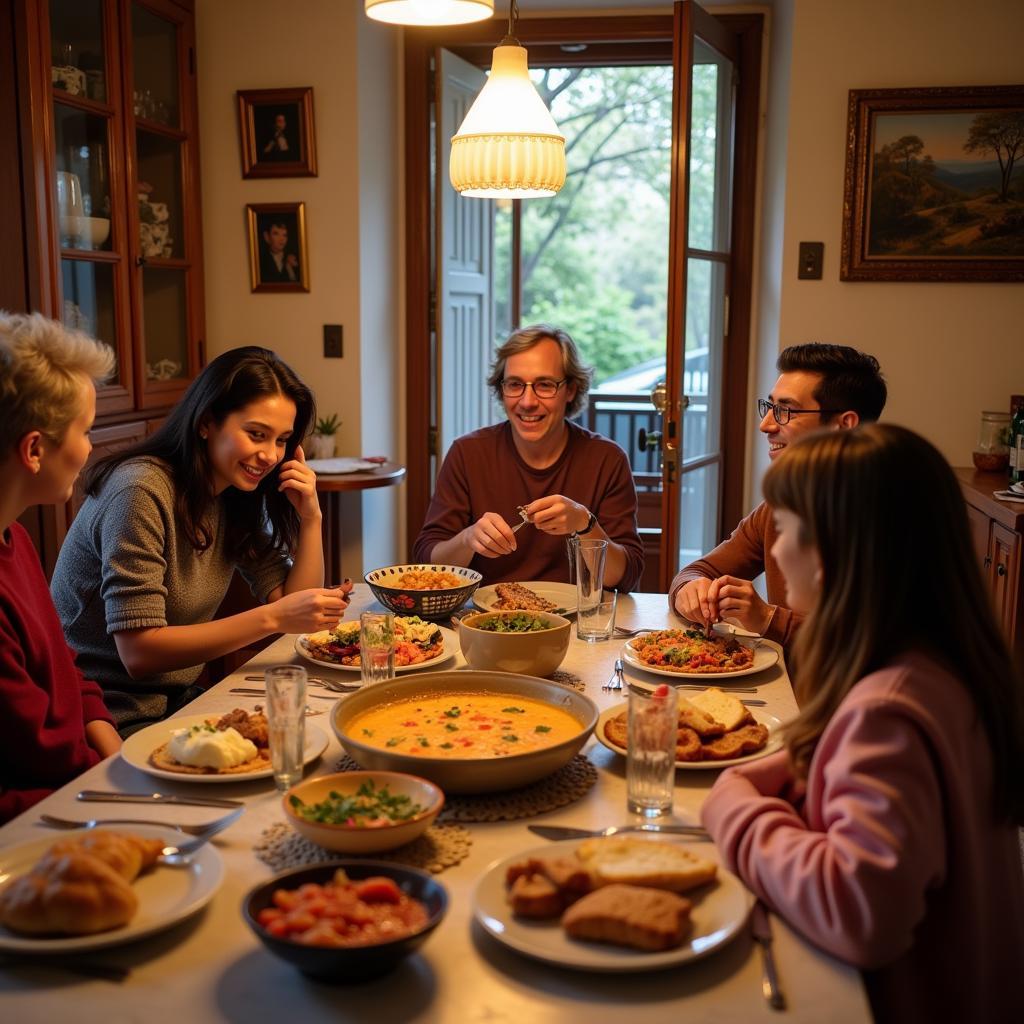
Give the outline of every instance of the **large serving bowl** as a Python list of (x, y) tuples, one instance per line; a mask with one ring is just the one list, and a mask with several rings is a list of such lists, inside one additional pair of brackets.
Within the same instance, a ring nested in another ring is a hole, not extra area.
[[(437, 817), (444, 804), (444, 795), (440, 788), (423, 778), (401, 773), (382, 771), (357, 771), (310, 777), (300, 782), (285, 793), (282, 800), (286, 819), (293, 828), (316, 845), (335, 852), (358, 855), (391, 850), (409, 843), (425, 832)], [(377, 791), (385, 787), (392, 796), (407, 796), (413, 803), (421, 806), (422, 810), (411, 818), (374, 826), (339, 824), (310, 821), (297, 812), (292, 803), (293, 795), (308, 806), (318, 804), (334, 792), (347, 796), (355, 794), (363, 783), (371, 781)]]
[[(550, 676), (564, 659), (569, 644), (571, 625), (569, 620), (559, 615), (545, 612), (497, 611), (466, 615), (459, 622), (458, 631), (461, 648), (467, 662), (472, 668), (537, 676)], [(548, 628), (526, 632), (500, 632), (483, 628), (488, 624), (496, 622), (509, 622), (524, 617), (545, 622)]]
[[(394, 613), (405, 616), (419, 616), (425, 618), (439, 618), (449, 616), (464, 605), (480, 584), (483, 576), (477, 571), (461, 566), (430, 564), (406, 564), (380, 568), (367, 573), (364, 577), (378, 601)], [(399, 581), (403, 575), (412, 572), (439, 572), (450, 573), (465, 581), (460, 587), (440, 589), (413, 589), (402, 586)]]
[[(425, 674), (418, 678), (408, 677), (366, 687), (336, 704), (332, 713), (332, 725), (342, 747), (362, 768), (372, 771), (396, 771), (425, 777), (448, 793), (479, 793), (513, 789), (539, 780), (563, 767), (584, 745), (595, 727), (600, 712), (594, 702), (584, 695), (551, 681), (524, 675), (464, 670)], [(348, 726), (357, 715), (379, 705), (418, 697), (447, 696), (457, 694), (496, 694), (509, 699), (510, 703), (521, 697), (549, 703), (566, 711), (579, 722), (579, 731), (570, 738), (552, 746), (519, 754), (478, 758), (447, 759), (368, 746), (360, 737), (349, 734)]]
[[(358, 982), (378, 977), (395, 968), (399, 962), (419, 947), (444, 917), (448, 903), (447, 891), (427, 873), (412, 868), (371, 860), (342, 860), (331, 863), (295, 869), (282, 873), (252, 889), (243, 901), (243, 915), (248, 925), (270, 952), (295, 965), (303, 973), (324, 981), (342, 983)], [(407, 895), (424, 903), (428, 912), (428, 921), (425, 927), (412, 935), (368, 946), (322, 947), (305, 945), (287, 937), (275, 937), (257, 922), (260, 911), (272, 905), (273, 893), (278, 889), (294, 890), (307, 883), (324, 884), (332, 879), (337, 868), (342, 868), (353, 882), (378, 875), (391, 878)]]

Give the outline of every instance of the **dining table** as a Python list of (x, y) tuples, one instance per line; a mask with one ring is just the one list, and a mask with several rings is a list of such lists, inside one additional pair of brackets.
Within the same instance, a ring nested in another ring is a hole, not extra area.
[[(635, 821), (626, 808), (625, 758), (591, 737), (582, 753), (596, 769), (597, 781), (575, 802), (532, 818), (467, 824), (471, 842), (464, 860), (435, 874), (449, 895), (448, 914), (420, 948), (384, 978), (340, 986), (312, 980), (269, 952), (243, 921), (242, 904), (247, 892), (275, 874), (255, 852), (268, 829), (284, 821), (282, 798), (271, 779), (200, 786), (151, 776), (115, 754), (0, 828), (0, 851), (56, 833), (39, 824), (42, 813), (66, 817), (159, 818), (168, 823), (200, 823), (224, 812), (200, 807), (77, 802), (76, 795), (84, 789), (224, 797), (243, 801), (245, 812), (211, 842), (225, 869), (220, 886), (203, 910), (161, 932), (134, 942), (58, 958), (0, 952), (0, 1003), (3, 1020), (20, 1023), (68, 1018), (76, 1022), (168, 1021), (219, 1022), (303, 1021), (465, 1024), (539, 1024), (570, 1021), (591, 1024), (747, 1024), (758, 1021), (869, 1023), (871, 1016), (860, 972), (820, 950), (772, 913), (773, 948), (786, 1009), (774, 1010), (762, 994), (762, 952), (747, 923), (710, 955), (661, 970), (619, 974), (579, 970), (525, 956), (495, 940), (474, 918), (474, 890), (491, 863), (545, 843), (526, 828), (532, 823), (597, 828)], [(178, 713), (216, 715), (238, 707), (251, 711), (263, 698), (230, 693), (275, 664), (302, 663), (292, 634), (283, 636)], [(585, 692), (602, 710), (622, 703), (626, 693), (604, 690), (625, 641), (618, 639), (592, 643), (576, 639), (574, 629), (561, 670), (580, 680)], [(775, 665), (737, 681), (753, 687), (766, 712), (785, 722), (797, 709), (781, 649)], [(662, 593), (620, 595), (616, 622), (622, 627), (666, 628), (680, 625)], [(720, 771), (713, 769), (676, 772), (673, 821), (698, 824), (701, 805)], [(306, 774), (334, 772), (344, 752), (330, 727), (332, 701), (311, 695), (309, 722), (328, 735), (328, 747)], [(345, 619), (379, 607), (366, 584), (357, 584)], [(356, 682), (359, 675), (306, 665), (311, 673)], [(466, 666), (458, 650), (438, 668), (449, 670)], [(626, 678), (662, 681), (627, 664)], [(696, 852), (717, 856), (711, 843), (693, 845)], [(95, 976), (106, 968), (121, 969), (119, 979)]]

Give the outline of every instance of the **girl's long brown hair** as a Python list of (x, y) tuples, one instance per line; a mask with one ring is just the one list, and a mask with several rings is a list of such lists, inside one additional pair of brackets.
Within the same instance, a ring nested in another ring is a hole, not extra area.
[(791, 666), (800, 713), (787, 731), (787, 744), (796, 773), (805, 776), (815, 747), (830, 718), (856, 682), (906, 651), (922, 651), (944, 664), (968, 688), (992, 749), (995, 818), (1024, 824), (1024, 689), (998, 628), (971, 544), (965, 503), (953, 472), (934, 446), (906, 428), (873, 423), (857, 429), (813, 434), (793, 445), (770, 467), (763, 484), (768, 505), (793, 512), (803, 523), (802, 543), (813, 546), (819, 554), (824, 575), (819, 594), (794, 643)]

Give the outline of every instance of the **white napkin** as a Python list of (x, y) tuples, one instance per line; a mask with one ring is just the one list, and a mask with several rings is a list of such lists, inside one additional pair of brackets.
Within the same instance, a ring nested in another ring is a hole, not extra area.
[(337, 475), (374, 470), (378, 468), (378, 464), (361, 459), (339, 457), (326, 459), (313, 459), (307, 460), (307, 464), (315, 473), (325, 475)]

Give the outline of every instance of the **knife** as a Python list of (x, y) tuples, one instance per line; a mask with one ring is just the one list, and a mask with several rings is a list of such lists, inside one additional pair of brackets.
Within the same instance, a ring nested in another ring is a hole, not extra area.
[(612, 827), (608, 829), (591, 830), (564, 826), (529, 825), (528, 829), (535, 834), (549, 840), (558, 840), (607, 836), (624, 832), (659, 833), (689, 836), (696, 839), (710, 840), (707, 830), (700, 826), (676, 824), (638, 824)]
[(786, 1008), (785, 998), (780, 988), (772, 946), (773, 938), (769, 913), (764, 903), (759, 900), (754, 903), (751, 915), (752, 934), (756, 942), (761, 946), (763, 962), (762, 992), (766, 1001), (774, 1010), (782, 1010)]
[[(229, 690), (230, 693), (252, 696), (266, 696), (266, 689), (236, 687)], [(329, 694), (318, 693), (307, 690), (306, 696), (316, 698), (335, 700), (339, 699), (337, 695), (333, 693)]]
[(142, 803), (147, 804), (161, 803), (195, 806), (226, 808), (240, 808), (245, 806), (242, 801), (218, 798), (188, 797), (158, 793), (134, 793), (108, 792), (93, 790), (82, 790), (77, 795), (77, 800), (86, 802)]

